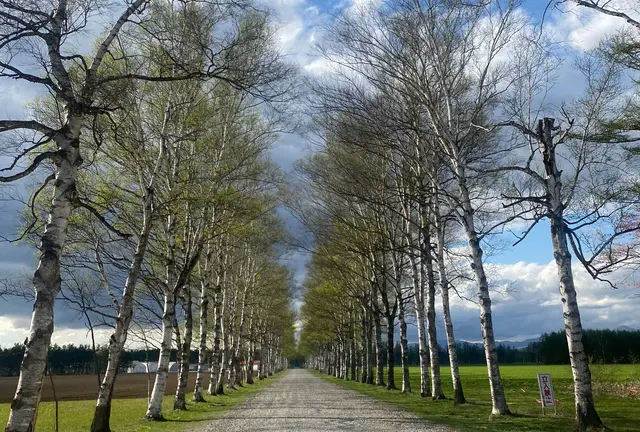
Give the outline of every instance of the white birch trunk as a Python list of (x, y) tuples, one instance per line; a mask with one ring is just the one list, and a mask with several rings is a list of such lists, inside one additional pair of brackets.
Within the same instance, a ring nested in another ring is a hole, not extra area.
[(339, 341), (336, 345), (335, 357), (337, 358), (335, 360), (336, 364), (336, 378), (342, 379), (343, 377), (343, 345), (342, 341)]
[(380, 316), (377, 312), (374, 315), (375, 347), (376, 353), (376, 386), (384, 386), (384, 370), (383, 357), (382, 334), (382, 329)]
[(249, 323), (249, 345), (247, 357), (247, 361), (246, 384), (254, 384), (253, 377), (253, 367), (255, 351), (255, 343), (254, 339), (255, 335), (255, 325), (253, 317), (253, 309), (250, 314)]
[(260, 354), (258, 372), (258, 376), (259, 380), (265, 379), (264, 378), (264, 361), (265, 357), (264, 352), (264, 332), (263, 328), (262, 323), (261, 324), (258, 328), (259, 328), (260, 336), (259, 342), (260, 350)]
[[(177, 216), (170, 213), (167, 217), (166, 233), (167, 241), (165, 265), (164, 307), (162, 321), (162, 339), (157, 371), (153, 389), (145, 418), (154, 421), (160, 421), (164, 420), (162, 413), (162, 401), (165, 393), (172, 342), (172, 336), (174, 325), (176, 321), (175, 304), (177, 291), (175, 274), (176, 266), (176, 237), (175, 233), (176, 229)], [(177, 177), (179, 159), (177, 154), (172, 154), (172, 160), (167, 160), (167, 166), (172, 161), (171, 174), (169, 179), (170, 191), (173, 187), (173, 182)]]
[(73, 209), (73, 203), (76, 198), (76, 187), (77, 169), (82, 161), (79, 151), (79, 142), (82, 117), (67, 106), (67, 117), (63, 135), (56, 138), (58, 149), (55, 160), (55, 180), (52, 202), (40, 246), (40, 259), (32, 280), (35, 292), (35, 297), (29, 333), (25, 346), (25, 353), (21, 364), (19, 381), (11, 406), (11, 411), (6, 428), (6, 432), (23, 432), (35, 430), (35, 424), (50, 342), (54, 326), (54, 319), (53, 315), (55, 299), (61, 288), (60, 269), (60, 258), (66, 241), (68, 221)]
[(461, 195), (463, 216), (461, 221), (464, 228), (471, 260), (471, 267), (474, 272), (478, 289), (477, 294), (480, 306), (480, 318), (482, 334), (491, 392), (493, 415), (506, 415), (510, 414), (505, 395), (498, 364), (497, 351), (492, 320), (491, 302), (486, 274), (484, 269), (483, 254), (475, 227), (474, 214), (463, 168), (460, 165), (457, 169), (458, 183)]
[(221, 321), (221, 299), (223, 295), (219, 283), (216, 287), (216, 291), (214, 294), (214, 326), (212, 350), (210, 369), (210, 380), (208, 390), (208, 395), (216, 395), (216, 389), (219, 371), (221, 363), (220, 341)]
[[(195, 402), (205, 402), (203, 394), (203, 389), (207, 357), (207, 341), (208, 313), (209, 305), (208, 284), (201, 280), (201, 294), (200, 317), (199, 344), (198, 366), (196, 378), (193, 398)], [(206, 278), (208, 275), (206, 271), (205, 271)]]
[(595, 408), (589, 365), (582, 340), (583, 332), (572, 270), (571, 255), (567, 239), (567, 232), (564, 220), (564, 206), (562, 192), (561, 172), (557, 166), (555, 154), (554, 135), (554, 118), (545, 118), (539, 121), (537, 133), (541, 140), (539, 144), (548, 176), (546, 182), (547, 191), (550, 198), (550, 223), (552, 243), (559, 279), (559, 286), (562, 302), (564, 323), (573, 378), (576, 414), (574, 422), (574, 430), (583, 431), (590, 429), (602, 429), (604, 426)]
[(241, 305), (241, 310), (240, 321), (237, 332), (236, 336), (234, 349), (233, 356), (235, 371), (235, 377), (234, 381), (235, 385), (242, 386), (241, 376), (242, 375), (238, 373), (240, 369), (240, 363), (239, 358), (240, 352), (240, 348), (242, 341), (242, 336), (246, 323), (246, 309), (248, 289), (249, 289), (248, 283), (246, 283), (243, 291)]
[(220, 365), (215, 387), (215, 392), (218, 396), (224, 394), (224, 379), (226, 371), (226, 364), (229, 352), (228, 345), (228, 334), (226, 330), (225, 310), (226, 296), (226, 288), (223, 292), (223, 297), (220, 321), (220, 330), (222, 346), (221, 345)]
[(411, 257), (410, 259), (412, 270), (415, 309), (416, 313), (416, 321), (418, 341), (421, 385), (421, 391), (420, 393), (422, 397), (431, 397), (431, 390), (429, 380), (429, 363), (428, 348), (426, 340), (424, 309), (424, 287), (420, 271), (416, 262), (415, 258)]
[(366, 365), (367, 375), (367, 384), (374, 384), (373, 368), (374, 358), (374, 337), (373, 333), (372, 312), (368, 308), (365, 312), (366, 340), (366, 353), (367, 361)]
[(227, 360), (226, 369), (227, 376), (226, 380), (228, 388), (234, 388), (235, 380), (235, 344), (237, 340), (236, 330), (237, 332), (237, 300), (239, 289), (236, 287), (234, 291), (234, 296), (229, 308), (231, 314), (228, 325), (224, 328), (225, 332), (228, 336), (226, 347), (226, 356)]
[(268, 341), (267, 362), (267, 376), (270, 376), (269, 377), (273, 375), (273, 352), (272, 337), (270, 334)]
[(51, 9), (47, 33), (46, 46), (52, 79), (58, 88), (58, 94), (66, 103), (64, 107), (65, 119), (63, 127), (52, 137), (58, 149), (53, 160), (55, 169), (53, 196), (40, 246), (40, 258), (32, 279), (35, 297), (29, 334), (25, 344), (25, 351), (21, 365), (19, 378), (6, 428), (7, 432), (31, 432), (35, 430), (37, 412), (51, 337), (54, 327), (53, 315), (55, 299), (61, 288), (60, 259), (66, 240), (68, 223), (76, 198), (77, 169), (82, 163), (80, 152), (80, 138), (84, 111), (92, 105), (92, 96), (95, 91), (95, 75), (107, 50), (125, 22), (142, 4), (144, 0), (135, 0), (118, 19), (100, 45), (89, 69), (84, 86), (80, 89), (77, 97), (60, 51), (60, 42), (66, 30), (66, 22), (69, 17), (67, 1), (61, 1)]
[(362, 365), (361, 369), (360, 382), (363, 383), (367, 383), (368, 381), (369, 366), (370, 362), (369, 355), (369, 344), (368, 325), (367, 321), (365, 308), (361, 307), (361, 311), (360, 315), (361, 319), (361, 327), (360, 325), (361, 334), (360, 338), (361, 340), (360, 349), (361, 365)]
[[(357, 360), (356, 337), (357, 337), (355, 325), (351, 334), (350, 343), (350, 379), (353, 381), (357, 381)], [(353, 326), (353, 321), (352, 324)]]
[(440, 287), (442, 300), (443, 312), (449, 357), (450, 368), (452, 379), (454, 397), (453, 400), (454, 404), (464, 404), (466, 401), (461, 382), (453, 327), (450, 308), (449, 297), (449, 286), (444, 259), (444, 245), (445, 237), (444, 226), (438, 214), (437, 215), (437, 236), (438, 240), (437, 245), (437, 261)]
[[(437, 339), (435, 303), (435, 283), (433, 271), (433, 261), (431, 255), (431, 248), (427, 246), (425, 255), (423, 258), (427, 279), (426, 311), (427, 319), (427, 332), (429, 343), (430, 360), (431, 366), (432, 388), (432, 397), (434, 400), (445, 399), (441, 384), (439, 356), (439, 347)], [(430, 242), (430, 236), (427, 232), (425, 235), (425, 241)]]
[(552, 219), (551, 230), (554, 254), (560, 282), (559, 286), (562, 302), (565, 331), (567, 339), (574, 386), (576, 415), (574, 430), (584, 431), (590, 428), (602, 428), (602, 422), (595, 408), (592, 389), (591, 376), (588, 360), (582, 340), (583, 333), (572, 271), (571, 256), (567, 243), (563, 217)]
[(386, 346), (387, 354), (387, 381), (386, 386), (387, 390), (391, 390), (396, 389), (395, 382), (395, 367), (394, 344), (394, 339), (395, 317), (390, 314), (386, 316), (387, 326), (387, 348)]
[(166, 387), (172, 342), (173, 325), (175, 318), (175, 301), (173, 292), (167, 292), (164, 297), (164, 309), (162, 323), (162, 340), (161, 344), (159, 362), (153, 389), (145, 418), (150, 420), (159, 421), (164, 419), (162, 412), (162, 401), (165, 393)]
[(186, 410), (186, 392), (187, 388), (190, 362), (191, 347), (193, 330), (192, 297), (191, 298), (190, 286), (184, 288), (185, 292), (183, 301), (185, 318), (185, 331), (180, 352), (181, 358), (180, 367), (176, 392), (174, 403), (174, 410)]

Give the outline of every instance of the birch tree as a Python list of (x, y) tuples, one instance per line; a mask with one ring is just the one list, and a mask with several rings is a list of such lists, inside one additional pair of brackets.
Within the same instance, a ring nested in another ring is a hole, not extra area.
[[(16, 181), (31, 175), (44, 161), (52, 161), (54, 168), (54, 189), (49, 215), (40, 246), (41, 254), (33, 280), (36, 297), (20, 378), (6, 430), (11, 432), (33, 430), (51, 335), (53, 331), (53, 307), (56, 296), (60, 290), (60, 257), (65, 244), (68, 221), (74, 205), (77, 173), (82, 163), (80, 152), (80, 138), (84, 117), (101, 114), (111, 107), (95, 104), (95, 94), (105, 83), (101, 68), (106, 53), (124, 25), (145, 4), (143, 0), (135, 1), (126, 7), (105, 37), (100, 39), (97, 50), (88, 62), (83, 56), (67, 53), (65, 44), (87, 25), (87, 16), (96, 11), (94, 4), (74, 3), (61, 0), (56, 2), (52, 13), (50, 5), (44, 2), (33, 2), (27, 5), (12, 1), (3, 3), (1, 27), (1, 76), (39, 85), (58, 99), (65, 116), (61, 126), (48, 126), (33, 119), (0, 121), (0, 129), (3, 133), (22, 130), (32, 135), (29, 141), (16, 144), (16, 149), (20, 149), (9, 169), (21, 168), (24, 157), (33, 157), (32, 163), (13, 174), (0, 177), (3, 183)], [(34, 47), (28, 51), (23, 63), (15, 61), (15, 54), (24, 43)], [(71, 77), (69, 69), (76, 64), (83, 72), (79, 81)], [(41, 70), (34, 70), (24, 64), (44, 65)], [(125, 77), (112, 77), (117, 80)]]
[(584, 75), (586, 84), (584, 95), (561, 109), (559, 119), (540, 115), (546, 99), (545, 89), (549, 84), (549, 65), (553, 64), (553, 53), (538, 46), (529, 46), (526, 41), (514, 58), (523, 63), (514, 69), (518, 85), (513, 88), (505, 110), (510, 115), (509, 120), (498, 124), (517, 131), (516, 138), (523, 156), (513, 160), (513, 165), (495, 167), (489, 170), (510, 172), (511, 187), (504, 192), (505, 206), (526, 210), (522, 217), (528, 225), (516, 242), (522, 241), (541, 220), (549, 220), (551, 238), (558, 275), (564, 322), (574, 383), (576, 414), (574, 428), (580, 431), (604, 426), (595, 408), (589, 366), (582, 339), (583, 332), (572, 265), (572, 252), (591, 278), (613, 285), (607, 276), (632, 256), (628, 253), (614, 253), (616, 245), (640, 228), (637, 224), (624, 222), (633, 219), (637, 210), (630, 174), (638, 169), (626, 156), (624, 148), (603, 126), (618, 113), (620, 87), (616, 65), (588, 54), (576, 63)]
[[(21, 80), (26, 83), (37, 85), (54, 96), (62, 115), (61, 123), (47, 125), (34, 118), (22, 120), (3, 120), (0, 124), (0, 131), (11, 134), (24, 131), (27, 138), (13, 146), (14, 162), (6, 170), (14, 173), (0, 177), (3, 183), (17, 181), (30, 175), (46, 163), (51, 163), (55, 173), (46, 180), (54, 183), (52, 201), (40, 248), (41, 256), (33, 280), (36, 297), (31, 328), (15, 402), (7, 428), (12, 431), (27, 430), (33, 427), (48, 347), (53, 329), (53, 304), (60, 287), (60, 259), (64, 248), (69, 219), (74, 207), (78, 206), (76, 196), (78, 172), (86, 158), (81, 143), (85, 121), (99, 118), (119, 108), (117, 86), (128, 81), (174, 81), (194, 78), (221, 76), (226, 67), (218, 52), (200, 39), (193, 47), (191, 59), (179, 65), (179, 73), (167, 73), (167, 69), (139, 69), (135, 72), (121, 73), (108, 67), (106, 61), (114, 48), (123, 46), (134, 29), (154, 13), (147, 0), (129, 2), (118, 8), (118, 4), (73, 3), (61, 0), (52, 5), (48, 2), (4, 2), (2, 6), (2, 59), (0, 63), (2, 77)], [(262, 63), (258, 61), (245, 63), (251, 74), (240, 75), (228, 79), (241, 87), (254, 89), (254, 94), (260, 94), (259, 85), (264, 83), (278, 96), (282, 96), (282, 87), (269, 86), (275, 71), (277, 76), (282, 70), (275, 62)], [(112, 26), (96, 40), (95, 48), (89, 57), (71, 47), (96, 13), (115, 16)], [(137, 50), (135, 57), (130, 50), (124, 58), (134, 63), (148, 58), (148, 51), (141, 47), (147, 43), (160, 47), (171, 55), (175, 46), (168, 44), (171, 34), (169, 28), (157, 28), (129, 46)], [(212, 9), (217, 12), (238, 8), (235, 4)], [(191, 27), (205, 32), (212, 27), (205, 25)], [(22, 51), (21, 46), (30, 46), (28, 50)], [(244, 38), (245, 46), (252, 37)], [(23, 162), (32, 157), (29, 165)]]

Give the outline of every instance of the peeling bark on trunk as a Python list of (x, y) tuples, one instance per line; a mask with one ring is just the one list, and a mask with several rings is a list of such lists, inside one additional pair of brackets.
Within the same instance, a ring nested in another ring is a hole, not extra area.
[(442, 290), (442, 296), (443, 312), (445, 324), (445, 331), (447, 339), (447, 346), (449, 355), (449, 359), (452, 378), (454, 397), (454, 404), (464, 404), (466, 402), (460, 377), (459, 366), (452, 322), (449, 301), (449, 289), (447, 288)]
[(237, 360), (235, 356), (235, 346), (237, 339), (237, 302), (239, 289), (236, 287), (234, 291), (234, 296), (232, 302), (229, 306), (229, 309), (231, 313), (228, 323), (223, 329), (224, 333), (228, 335), (227, 342), (225, 346), (227, 362), (226, 367), (226, 375), (227, 373), (226, 382), (228, 387), (234, 389), (235, 379), (235, 364)]
[(207, 357), (207, 336), (208, 316), (209, 300), (207, 283), (203, 281), (201, 283), (201, 294), (200, 317), (199, 347), (198, 366), (194, 391), (194, 402), (205, 402), (203, 394), (203, 389)]
[(227, 371), (226, 363), (227, 363), (229, 355), (228, 340), (228, 335), (225, 331), (225, 322), (224, 317), (221, 321), (222, 343), (221, 352), (220, 369), (218, 374), (217, 381), (215, 388), (215, 392), (218, 396), (224, 394), (224, 389), (225, 375)]
[(162, 401), (165, 393), (172, 343), (173, 325), (175, 318), (175, 301), (173, 292), (164, 295), (164, 309), (162, 323), (162, 339), (158, 367), (150, 401), (145, 418), (155, 421), (160, 421), (164, 420), (162, 413)]
[(551, 225), (551, 232), (555, 259), (558, 271), (560, 292), (562, 300), (564, 323), (568, 345), (574, 385), (576, 415), (574, 423), (574, 430), (582, 432), (592, 428), (602, 428), (603, 424), (595, 408), (592, 389), (591, 376), (588, 359), (586, 355), (582, 339), (583, 334), (575, 287), (572, 273), (571, 256), (567, 243), (563, 217), (553, 218)]
[(247, 357), (247, 361), (246, 384), (253, 384), (253, 366), (255, 351), (255, 343), (254, 339), (255, 335), (255, 325), (253, 317), (253, 308), (249, 320), (249, 347)]
[[(425, 251), (424, 262), (427, 279), (426, 313), (427, 317), (427, 334), (428, 334), (432, 382), (432, 397), (434, 400), (445, 399), (441, 384), (439, 356), (439, 350), (437, 338), (436, 322), (435, 299), (435, 283), (433, 271), (433, 261), (431, 255), (430, 247)], [(426, 241), (430, 241), (430, 234), (426, 232), (425, 237)]]
[(68, 222), (71, 215), (76, 194), (77, 168), (82, 162), (79, 150), (79, 142), (82, 116), (73, 112), (72, 107), (68, 106), (66, 123), (62, 135), (55, 140), (59, 148), (54, 161), (55, 167), (55, 182), (51, 206), (40, 245), (40, 259), (32, 280), (35, 292), (35, 297), (29, 333), (21, 366), (18, 384), (11, 406), (11, 411), (6, 429), (7, 432), (24, 432), (34, 430), (38, 404), (40, 400), (41, 390), (54, 323), (54, 305), (55, 299), (61, 288), (60, 259), (66, 241)]
[(221, 361), (220, 342), (221, 318), (221, 300), (223, 296), (219, 283), (216, 287), (216, 291), (214, 294), (214, 329), (210, 370), (210, 380), (208, 390), (208, 395), (216, 395), (216, 388)]
[(567, 340), (574, 384), (574, 390), (576, 414), (574, 422), (574, 430), (582, 432), (592, 428), (597, 429), (603, 429), (604, 425), (595, 408), (593, 396), (590, 370), (582, 339), (583, 332), (572, 270), (571, 255), (567, 239), (567, 231), (564, 220), (564, 210), (562, 183), (562, 172), (558, 169), (556, 161), (554, 137), (555, 132), (554, 119), (550, 118), (545, 118), (538, 122), (537, 134), (539, 138), (539, 147), (544, 159), (545, 171), (548, 175), (546, 181), (546, 187), (549, 199), (548, 203), (551, 234), (553, 248), (559, 279), (559, 287), (562, 303), (565, 332)]
[(184, 290), (185, 291), (183, 300), (185, 319), (185, 328), (184, 337), (182, 342), (180, 368), (178, 376), (178, 381), (174, 403), (174, 410), (186, 410), (186, 395), (188, 380), (193, 329), (192, 299), (190, 289), (187, 285)]
[(272, 374), (272, 338), (270, 334), (267, 340), (267, 349), (266, 364), (265, 373), (267, 377), (271, 376)]
[(234, 353), (233, 355), (235, 371), (235, 376), (234, 383), (238, 386), (242, 386), (242, 380), (240, 364), (239, 358), (240, 354), (240, 347), (242, 343), (242, 336), (245, 328), (246, 322), (246, 314), (247, 299), (249, 288), (249, 283), (246, 283), (243, 291), (241, 303), (241, 310), (240, 321), (235, 339)]
[(420, 393), (422, 397), (431, 397), (431, 390), (429, 380), (429, 360), (425, 329), (424, 304), (424, 287), (420, 271), (414, 258), (410, 259), (412, 269), (414, 296), (414, 300), (416, 315), (416, 321), (418, 341), (420, 369), (421, 389)]
[(220, 316), (220, 332), (222, 345), (220, 351), (221, 350), (218, 376), (216, 377), (215, 393), (220, 395), (224, 394), (224, 385), (226, 370), (226, 362), (228, 361), (229, 351), (229, 337), (227, 327), (228, 324), (226, 319), (225, 312), (227, 308), (227, 289), (225, 288), (222, 292), (222, 298)]
[(492, 399), (492, 415), (507, 415), (511, 414), (507, 404), (498, 364), (497, 351), (493, 327), (490, 294), (482, 257), (483, 253), (475, 227), (474, 214), (469, 192), (467, 187), (464, 169), (459, 166), (457, 171), (459, 188), (461, 193), (463, 214), (461, 220), (466, 235), (471, 262), (471, 267), (474, 272), (478, 289), (478, 298), (480, 305), (480, 318), (482, 334)]

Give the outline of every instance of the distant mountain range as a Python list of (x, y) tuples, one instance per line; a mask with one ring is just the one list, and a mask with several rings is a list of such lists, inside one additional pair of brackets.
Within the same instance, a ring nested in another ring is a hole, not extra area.
[[(539, 342), (541, 337), (536, 338), (531, 338), (520, 341), (502, 340), (497, 341), (497, 345), (510, 346), (508, 347), (518, 348), (518, 349), (527, 347), (530, 343)], [(619, 331), (640, 331), (640, 330), (626, 325), (622, 325), (615, 329)], [(479, 346), (483, 346), (482, 342), (478, 341), (456, 340), (456, 343), (463, 343), (465, 342), (470, 344)], [(438, 344), (443, 347), (447, 346), (447, 340), (439, 340)], [(417, 345), (417, 342), (411, 341), (408, 345)], [(396, 341), (400, 340), (396, 336)]]
[[(532, 338), (530, 339), (526, 339), (522, 341), (511, 341), (509, 340), (497, 341), (497, 345), (509, 346), (515, 348), (522, 348), (526, 347), (530, 343), (534, 342), (538, 342), (541, 338)], [(472, 345), (483, 346), (482, 342), (461, 340), (457, 340), (456, 343), (468, 343)], [(445, 340), (437, 342), (442, 346), (446, 347), (447, 343)]]
[(516, 348), (523, 348), (529, 345), (529, 343), (538, 342), (539, 342), (540, 338), (536, 338), (526, 339), (522, 341), (498, 341), (496, 342), (500, 345), (509, 346)]
[[(530, 343), (539, 341), (539, 338), (531, 338), (533, 339), (528, 339), (521, 341), (507, 341), (509, 340), (501, 341), (497, 341), (497, 344), (500, 345), (508, 346), (516, 348), (522, 348), (526, 347)], [(477, 346), (481, 347), (483, 346), (482, 342), (461, 340), (456, 340), (456, 343), (466, 343)], [(438, 341), (439, 346), (446, 348), (447, 344), (447, 340)], [(407, 344), (413, 346), (419, 344), (416, 342), (410, 342)]]
[[(531, 343), (538, 342), (540, 341), (540, 337), (536, 338), (532, 338), (519, 341), (513, 341), (507, 340), (497, 341), (497, 345), (509, 346), (515, 348), (523, 348), (527, 347)], [(638, 329), (625, 325), (623, 325), (615, 329), (621, 331), (638, 331)], [(462, 341), (455, 341), (460, 343), (465, 342), (478, 346), (482, 346), (482, 342), (477, 342), (461, 340)], [(446, 346), (447, 342), (446, 340), (437, 342), (442, 346)]]

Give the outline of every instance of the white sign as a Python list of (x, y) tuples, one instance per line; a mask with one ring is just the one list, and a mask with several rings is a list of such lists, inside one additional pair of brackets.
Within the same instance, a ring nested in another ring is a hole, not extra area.
[(539, 373), (537, 375), (540, 393), (542, 406), (543, 408), (552, 407), (556, 406), (554, 393), (552, 385), (551, 377), (549, 373)]

